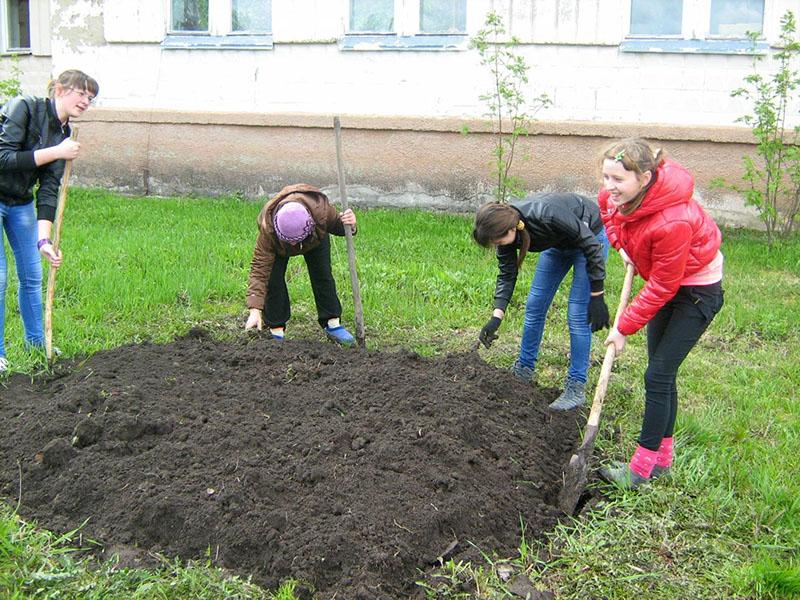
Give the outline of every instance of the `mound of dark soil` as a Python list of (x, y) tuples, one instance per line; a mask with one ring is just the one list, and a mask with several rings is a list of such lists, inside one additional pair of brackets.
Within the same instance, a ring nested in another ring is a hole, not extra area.
[(443, 558), (477, 555), (472, 544), (484, 552), (512, 556), (518, 544), (522, 519), (529, 540), (552, 527), (560, 515), (556, 503), (562, 469), (579, 438), (575, 414), (552, 414), (545, 409), (556, 391), (533, 388), (484, 363), (476, 353), (428, 359), (409, 353), (382, 353), (343, 349), (332, 345), (299, 341), (276, 342), (261, 338), (224, 343), (197, 332), (168, 345), (143, 344), (102, 352), (41, 382), (15, 375), (0, 388), (0, 495), (16, 504), (22, 476), (21, 514), (54, 531), (71, 530), (87, 520), (82, 534), (125, 554), (132, 548), (188, 559), (209, 556), (217, 563), (269, 587), (290, 576), (308, 583), (323, 598), (397, 598), (412, 595), (421, 572)]

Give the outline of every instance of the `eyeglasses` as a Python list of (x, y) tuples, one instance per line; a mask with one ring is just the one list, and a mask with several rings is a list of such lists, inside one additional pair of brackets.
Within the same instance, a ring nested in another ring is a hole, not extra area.
[(95, 96), (91, 94), (85, 90), (81, 90), (74, 88), (70, 88), (70, 90), (80, 96), (84, 99), (90, 104), (93, 104), (95, 100)]

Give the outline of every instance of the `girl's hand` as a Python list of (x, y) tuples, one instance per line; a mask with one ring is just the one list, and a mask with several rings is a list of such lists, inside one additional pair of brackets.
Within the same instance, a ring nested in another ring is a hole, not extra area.
[(62, 255), (60, 251), (56, 252), (52, 243), (48, 243), (42, 245), (39, 249), (41, 255), (45, 257), (54, 268), (58, 268), (62, 262)]
[(249, 330), (255, 328), (260, 331), (263, 329), (262, 311), (258, 309), (251, 308), (247, 321), (245, 325), (245, 330)]
[(612, 345), (612, 343), (615, 348), (615, 356), (619, 356), (622, 352), (625, 346), (626, 340), (626, 336), (622, 334), (618, 331), (616, 327), (613, 327), (610, 332), (604, 343), (605, 346)]
[(348, 225), (354, 228), (356, 225), (356, 217), (352, 210), (348, 208), (347, 210), (340, 214), (341, 221), (344, 225)]
[(59, 144), (55, 148), (59, 159), (70, 160), (77, 158), (80, 148), (80, 144), (70, 138), (66, 138)]

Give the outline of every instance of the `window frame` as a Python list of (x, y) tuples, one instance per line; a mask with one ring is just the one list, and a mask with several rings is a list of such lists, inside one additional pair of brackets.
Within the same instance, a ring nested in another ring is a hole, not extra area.
[(691, 53), (698, 54), (762, 54), (768, 52), (768, 45), (766, 41), (768, 20), (771, 16), (769, 3), (763, 0), (762, 27), (755, 44), (747, 37), (711, 35), (711, 0), (682, 0), (682, 20), (680, 35), (630, 34), (630, 24), (633, 0), (624, 3), (625, 11), (624, 17), (627, 24), (627, 30), (620, 45), (620, 52), (631, 52)]
[(172, 29), (172, 15), (173, 5), (172, 0), (164, 0), (167, 4), (167, 33), (161, 45), (163, 49), (213, 49), (270, 50), (274, 48), (272, 30), (273, 26), (273, 0), (263, 0), (267, 3), (269, 14), (270, 32), (258, 31), (233, 31), (233, 8), (231, 0), (208, 0), (208, 30), (186, 31)]
[(347, 1), (346, 31), (340, 43), (340, 49), (347, 51), (385, 51), (389, 50), (428, 51), (459, 51), (468, 49), (469, 1), (463, 0), (466, 17), (465, 31), (456, 33), (429, 33), (421, 31), (421, 3), (425, 0), (393, 0), (394, 10), (394, 31), (378, 32), (362, 32), (350, 30), (352, 3)]
[(27, 0), (28, 4), (28, 32), (29, 46), (25, 47), (21, 46), (10, 46), (9, 25), (10, 15), (8, 9), (8, 0), (3, 0), (0, 3), (0, 26), (2, 30), (0, 33), (0, 43), (2, 47), (0, 50), (0, 54), (7, 55), (24, 55), (33, 53), (33, 33), (32, 29), (33, 11), (31, 4), (31, 0)]

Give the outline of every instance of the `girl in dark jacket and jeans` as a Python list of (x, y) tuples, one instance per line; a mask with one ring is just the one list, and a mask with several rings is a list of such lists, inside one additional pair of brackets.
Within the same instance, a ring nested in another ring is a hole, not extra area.
[[(70, 70), (64, 72), (48, 87), (49, 98), (24, 96), (12, 99), (4, 106), (0, 115), (0, 223), (14, 255), (19, 282), (19, 306), (25, 333), (25, 342), (28, 347), (42, 347), (44, 343), (42, 316), (42, 272), (40, 254), (57, 268), (61, 263), (60, 253), (56, 253), (49, 238), (56, 209), (61, 178), (66, 160), (72, 160), (78, 156), (80, 145), (70, 139), (69, 119), (82, 115), (91, 105), (99, 90), (98, 82), (81, 71)], [(0, 373), (9, 369), (4, 341), (5, 295), (7, 283), (7, 260), (0, 238)], [(34, 210), (34, 189), (37, 185), (36, 205)]]
[(570, 335), (570, 364), (563, 393), (549, 406), (555, 410), (569, 410), (585, 403), (585, 385), (588, 370), (592, 332), (608, 326), (609, 316), (603, 293), (608, 243), (597, 205), (589, 199), (574, 193), (539, 193), (507, 204), (489, 203), (479, 208), (472, 237), (483, 247), (496, 246), (499, 267), (492, 316), (480, 333), (479, 339), (487, 348), (492, 343), (513, 293), (519, 269), (528, 250), (541, 252), (526, 303), (524, 323), (519, 357), (513, 367), (514, 375), (525, 381), (531, 381), (535, 367), (547, 312), (559, 286), (568, 272), (574, 271), (568, 306), (568, 323)]
[(665, 158), (642, 139), (626, 139), (614, 144), (604, 153), (602, 167), (604, 187), (599, 194), (598, 200), (610, 243), (618, 250), (627, 264), (632, 264), (647, 282), (621, 316), (617, 327), (612, 329), (605, 343), (615, 345), (617, 355), (623, 350), (626, 338), (647, 324), (648, 365), (645, 375), (645, 411), (637, 448), (628, 464), (621, 463), (601, 470), (601, 476), (626, 488), (633, 488), (670, 469), (673, 456), (673, 434), (677, 410), (676, 376), (678, 369), (723, 304), (721, 234), (716, 224), (693, 199), (694, 180), (690, 173), (678, 163)]

